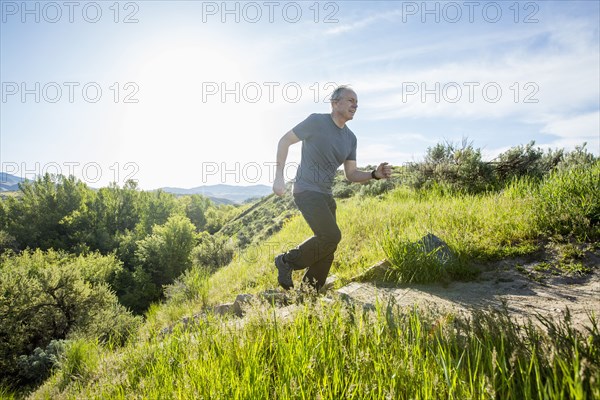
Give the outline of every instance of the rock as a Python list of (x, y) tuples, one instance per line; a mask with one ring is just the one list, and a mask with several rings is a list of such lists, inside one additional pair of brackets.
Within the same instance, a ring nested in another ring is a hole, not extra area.
[(240, 318), (244, 316), (243, 305), (247, 304), (251, 303), (250, 302), (254, 297), (253, 295), (249, 294), (240, 294), (238, 295), (237, 295), (235, 300), (233, 304), (232, 310), (235, 315)]
[(284, 306), (289, 305), (289, 297), (284, 293), (280, 291), (276, 290), (267, 290), (259, 294), (262, 299), (271, 304), (280, 305)]
[(222, 316), (233, 312), (233, 303), (226, 303), (215, 306), (213, 309), (214, 314), (216, 315), (220, 315)]
[(326, 293), (328, 290), (332, 288), (337, 280), (337, 276), (333, 275), (330, 275), (326, 280), (325, 284), (320, 288), (319, 293), (322, 294)]
[(429, 233), (422, 238), (417, 242), (423, 244), (423, 251), (428, 254), (434, 252), (435, 252), (435, 256), (441, 265), (445, 265), (456, 258), (446, 243), (434, 234)]
[(240, 294), (236, 296), (235, 302), (244, 303), (248, 303), (255, 297), (251, 294)]
[(167, 335), (171, 334), (173, 330), (173, 328), (172, 326), (168, 326), (161, 329), (159, 333), (159, 337), (162, 338), (166, 336)]
[(353, 279), (353, 281), (384, 281), (387, 273), (390, 267), (390, 263), (385, 259), (378, 262), (369, 268), (361, 274)]

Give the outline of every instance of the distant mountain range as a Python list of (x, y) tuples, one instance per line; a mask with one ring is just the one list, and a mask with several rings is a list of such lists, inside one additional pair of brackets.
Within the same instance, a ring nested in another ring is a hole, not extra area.
[(177, 195), (184, 195), (199, 194), (210, 198), (217, 203), (227, 203), (228, 200), (231, 203), (241, 203), (249, 199), (262, 197), (271, 193), (271, 187), (266, 185), (259, 185), (241, 186), (222, 184), (217, 184), (215, 185), (205, 185), (187, 189), (168, 187), (161, 188), (163, 191)]
[[(253, 198), (259, 198), (271, 193), (271, 187), (266, 185), (261, 185), (241, 186), (222, 184), (205, 185), (187, 189), (168, 187), (161, 188), (163, 191), (177, 195), (183, 195), (200, 194), (209, 198), (214, 202), (218, 204), (238, 204)], [(23, 178), (6, 173), (0, 171), (0, 192), (11, 192), (19, 190), (18, 184), (26, 181)]]
[(16, 191), (19, 190), (18, 184), (23, 182), (26, 179), (2, 172), (0, 172), (0, 192)]

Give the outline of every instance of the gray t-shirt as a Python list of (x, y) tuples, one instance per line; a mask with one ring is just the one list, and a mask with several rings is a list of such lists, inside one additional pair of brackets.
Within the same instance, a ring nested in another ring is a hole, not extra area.
[(346, 160), (356, 160), (356, 154), (357, 140), (355, 135), (346, 125), (340, 129), (334, 122), (330, 114), (312, 114), (292, 130), (302, 142), (301, 162), (298, 168), (294, 185), (294, 193), (310, 190), (330, 194), (336, 171)]

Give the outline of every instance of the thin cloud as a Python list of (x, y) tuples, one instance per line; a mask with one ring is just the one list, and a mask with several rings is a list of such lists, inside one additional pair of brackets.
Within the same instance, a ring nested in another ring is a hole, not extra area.
[(600, 134), (600, 111), (595, 112), (580, 114), (568, 117), (557, 118), (544, 126), (541, 131), (564, 138), (571, 138), (575, 137), (580, 138), (598, 138)]
[(392, 22), (402, 15), (402, 10), (392, 10), (383, 13), (379, 13), (364, 17), (358, 20), (348, 23), (339, 25), (333, 28), (326, 30), (325, 33), (329, 35), (337, 35), (348, 32), (353, 31), (361, 30), (374, 24), (381, 21), (385, 21)]

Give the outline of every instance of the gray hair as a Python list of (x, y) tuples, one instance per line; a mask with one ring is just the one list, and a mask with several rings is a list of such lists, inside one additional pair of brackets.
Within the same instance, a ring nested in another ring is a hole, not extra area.
[(352, 91), (354, 90), (348, 86), (350, 85), (340, 85), (333, 91), (330, 97), (330, 102), (336, 101), (340, 99), (343, 92), (343, 91), (348, 90), (348, 91)]

